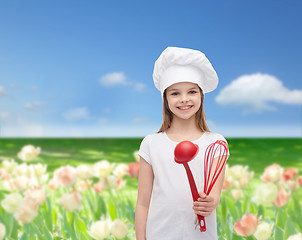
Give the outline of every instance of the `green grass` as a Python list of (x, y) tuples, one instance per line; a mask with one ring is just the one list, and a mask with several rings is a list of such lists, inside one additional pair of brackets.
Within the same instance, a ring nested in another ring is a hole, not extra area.
[[(9, 159), (13, 158), (17, 161), (22, 162), (17, 158), (17, 154), (25, 144), (31, 144), (35, 146), (40, 146), (42, 150), (42, 154), (37, 159), (37, 161), (48, 165), (48, 170), (52, 171), (60, 166), (68, 164), (76, 166), (83, 163), (92, 164), (100, 160), (105, 159), (111, 162), (124, 163), (134, 162), (133, 152), (139, 149), (142, 138), (0, 138), (0, 155), (2, 159)], [(285, 167), (294, 167), (302, 170), (302, 138), (228, 138), (229, 147), (231, 156), (228, 161), (229, 165), (241, 164), (242, 165), (249, 165), (250, 169), (254, 171), (257, 175), (262, 172), (264, 167), (275, 162)]]

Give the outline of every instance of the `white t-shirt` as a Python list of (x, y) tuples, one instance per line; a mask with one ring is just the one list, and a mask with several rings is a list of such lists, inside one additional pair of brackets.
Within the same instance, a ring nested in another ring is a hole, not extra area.
[[(190, 187), (187, 175), (184, 166), (174, 161), (174, 149), (178, 143), (170, 139), (165, 132), (147, 135), (142, 142), (138, 154), (152, 166), (154, 175), (154, 180), (147, 221), (146, 226), (146, 240), (198, 240), (202, 239), (213, 240), (217, 239), (216, 211), (214, 210), (211, 215), (205, 218), (207, 228), (206, 232), (201, 232), (198, 225), (195, 230), (195, 225), (196, 215), (193, 209), (193, 201)], [(191, 142), (199, 145), (199, 151), (196, 157), (188, 163), (193, 175), (199, 193), (203, 190), (203, 181), (204, 157), (207, 146), (217, 140), (222, 140), (226, 141), (222, 135), (210, 132), (206, 132), (198, 139)]]

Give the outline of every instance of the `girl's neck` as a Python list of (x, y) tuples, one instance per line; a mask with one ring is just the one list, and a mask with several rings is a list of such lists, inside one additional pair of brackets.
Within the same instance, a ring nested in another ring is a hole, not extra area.
[(195, 116), (194, 116), (189, 119), (185, 120), (174, 117), (170, 128), (166, 130), (166, 132), (167, 134), (178, 138), (199, 136), (202, 134), (202, 130), (199, 128), (198, 127), (195, 121)]

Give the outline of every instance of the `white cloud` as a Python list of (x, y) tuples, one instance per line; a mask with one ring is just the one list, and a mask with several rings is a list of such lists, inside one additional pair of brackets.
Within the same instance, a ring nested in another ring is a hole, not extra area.
[(71, 109), (63, 113), (63, 118), (68, 121), (73, 121), (86, 120), (90, 119), (90, 114), (88, 109), (84, 107), (79, 107), (77, 108)]
[(35, 86), (32, 86), (29, 88), (33, 91), (38, 91), (39, 89), (39, 88)]
[(302, 126), (300, 126), (297, 124), (285, 125), (287, 124), (280, 125), (276, 125), (272, 124), (268, 125), (247, 125), (238, 124), (236, 125), (221, 125), (211, 128), (210, 130), (221, 134), (225, 137), (301, 137), (302, 130)]
[(139, 92), (143, 90), (144, 88), (145, 90), (145, 84), (141, 83), (135, 83), (134, 86), (134, 90)]
[(19, 117), (21, 118), (14, 118), (16, 119), (11, 118), (10, 121), (7, 121), (2, 124), (1, 125), (1, 133), (0, 131), (1, 136), (6, 137), (40, 137), (47, 136), (44, 134), (48, 134), (45, 131), (49, 130), (42, 125), (43, 124), (33, 122), (23, 117)]
[(11, 88), (18, 88), (19, 87), (16, 83), (12, 83), (8, 86)]
[(102, 125), (104, 124), (108, 124), (109, 123), (109, 119), (105, 118), (102, 118), (102, 117), (98, 119), (98, 123)]
[(121, 72), (113, 72), (105, 75), (100, 78), (99, 81), (100, 84), (106, 87), (110, 87), (120, 85), (129, 86), (133, 86), (134, 91), (140, 92), (141, 91), (144, 89), (145, 89), (145, 84), (141, 83), (137, 83), (128, 81), (126, 76), (125, 73)]
[(245, 113), (252, 112), (261, 112), (267, 110), (277, 110), (271, 104), (272, 102), (286, 104), (297, 105), (302, 104), (302, 90), (296, 90), (298, 89), (291, 90), (285, 87), (281, 81), (275, 77), (271, 75), (267, 74), (255, 73), (257, 74), (244, 75), (234, 80), (230, 84), (220, 91), (219, 95), (215, 99), (217, 103), (227, 106), (227, 105), (240, 106), (245, 107)]
[(127, 83), (125, 74), (122, 72), (112, 72), (114, 73), (109, 73), (103, 76), (99, 79), (99, 83), (103, 85), (104, 86), (109, 87), (119, 85), (125, 85), (129, 84)]
[(104, 108), (102, 111), (103, 113), (108, 114), (112, 112), (112, 109), (110, 108)]
[(9, 119), (9, 113), (7, 112), (0, 112), (0, 120), (3, 121), (8, 121)]
[(141, 123), (143, 123), (147, 121), (147, 118), (143, 117), (136, 117), (134, 118), (133, 118), (131, 122), (136, 124)]
[(26, 103), (24, 106), (25, 109), (32, 110), (38, 110), (36, 109), (44, 105), (46, 103), (42, 102), (32, 102), (30, 103)]
[[(26, 119), (13, 119), (9, 122), (5, 122), (0, 125), (1, 129), (0, 133), (2, 137), (143, 137), (147, 135), (158, 131), (160, 124), (141, 124), (137, 125), (129, 124), (128, 125), (112, 124), (102, 126), (98, 123), (95, 124), (79, 125), (69, 123), (60, 125), (46, 124), (30, 121)], [(302, 126), (296, 125), (274, 125), (263, 125), (259, 126), (253, 125), (221, 125), (210, 128), (211, 131), (219, 133), (226, 137), (301, 137)]]
[(210, 120), (206, 120), (207, 125), (210, 129), (216, 126), (217, 125), (213, 122), (215, 121)]
[(2, 86), (0, 86), (0, 96), (5, 96), (6, 95), (6, 91), (4, 87)]

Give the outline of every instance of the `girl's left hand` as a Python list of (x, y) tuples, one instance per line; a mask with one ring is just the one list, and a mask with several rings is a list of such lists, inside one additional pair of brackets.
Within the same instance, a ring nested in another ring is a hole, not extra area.
[(195, 214), (200, 215), (206, 217), (210, 215), (211, 215), (212, 211), (216, 208), (213, 197), (205, 194), (206, 193), (201, 192), (199, 193), (200, 197), (199, 196), (198, 201), (194, 201), (193, 204), (193, 209), (195, 213)]

